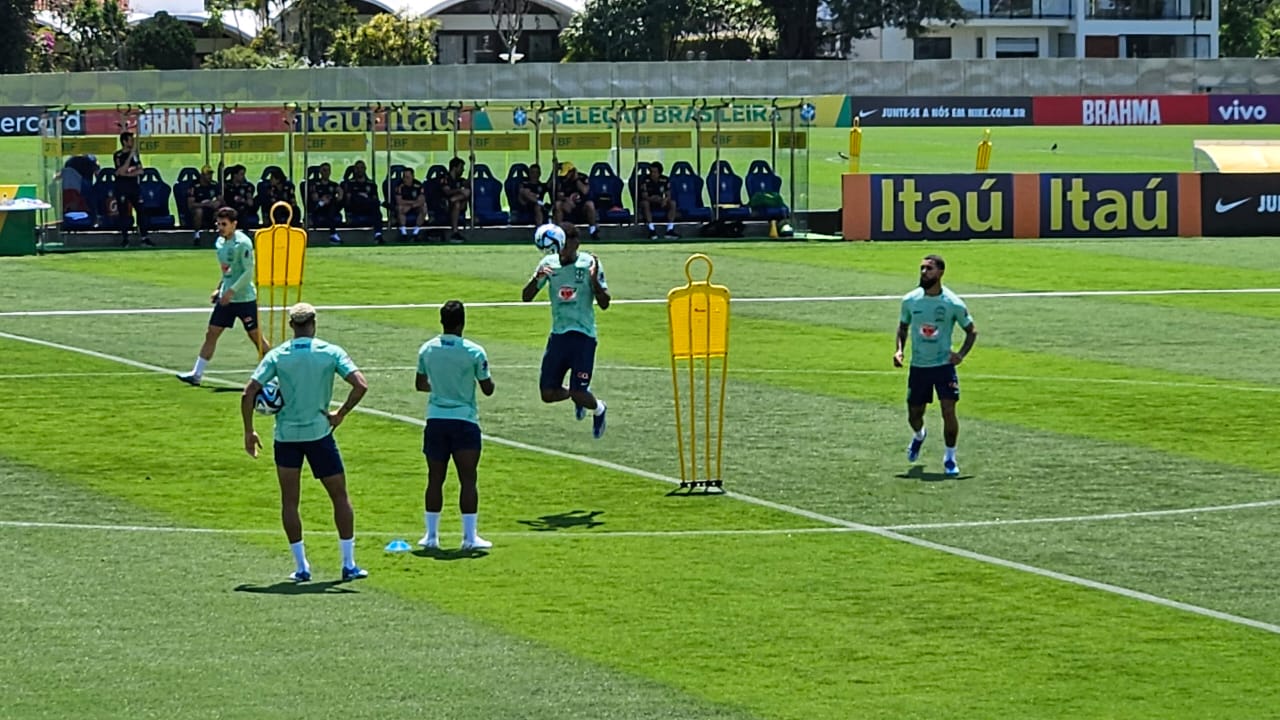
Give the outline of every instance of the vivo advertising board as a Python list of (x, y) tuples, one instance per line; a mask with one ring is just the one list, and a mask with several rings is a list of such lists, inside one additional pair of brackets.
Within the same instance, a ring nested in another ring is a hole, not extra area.
[(1210, 99), (1210, 107), (1209, 120), (1211, 124), (1280, 124), (1280, 95), (1212, 95)]

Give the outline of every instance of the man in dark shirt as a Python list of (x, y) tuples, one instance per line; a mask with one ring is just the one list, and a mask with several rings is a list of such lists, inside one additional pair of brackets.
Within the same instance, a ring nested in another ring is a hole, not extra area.
[(343, 199), (343, 189), (331, 178), (331, 164), (326, 162), (319, 165), (319, 178), (308, 183), (309, 206), (308, 208), (310, 223), (313, 227), (320, 226), (328, 226), (330, 230), (330, 243), (340, 245), (341, 239), (337, 231)]
[(368, 176), (365, 161), (357, 161), (352, 168), (350, 176), (342, 182), (344, 201), (349, 220), (353, 214), (373, 218), (374, 239), (381, 245), (383, 239), (381, 210), (379, 206), (377, 185)]
[(223, 206), (220, 188), (213, 181), (213, 169), (208, 165), (204, 165), (201, 169), (200, 178), (188, 189), (188, 196), (186, 200), (194, 231), (193, 240), (193, 245), (199, 246), (203, 229), (213, 229), (216, 210)]
[(278, 202), (286, 202), (292, 209), (294, 222), (298, 223), (300, 219), (296, 202), (296, 192), (293, 183), (285, 178), (283, 171), (277, 168), (272, 170), (269, 175), (269, 184), (266, 189), (262, 200), (265, 217), (272, 223), (285, 221), (282, 212), (280, 216), (272, 216), (271, 207)]
[(649, 165), (649, 171), (638, 189), (638, 200), (637, 207), (641, 220), (646, 222), (650, 240), (657, 240), (659, 236), (653, 222), (653, 209), (665, 209), (667, 218), (666, 237), (679, 238), (673, 226), (677, 216), (677, 206), (670, 192), (669, 178), (662, 174), (663, 167), (661, 163), (655, 161)]
[(459, 231), (459, 223), (462, 212), (466, 209), (471, 193), (469, 180), (463, 175), (466, 163), (461, 158), (455, 157), (450, 160), (448, 172), (441, 180), (441, 194), (444, 200), (450, 220), (451, 230), (450, 243), (461, 243), (465, 239)]
[(407, 238), (408, 234), (407, 228), (409, 215), (413, 214), (415, 226), (413, 232), (415, 238), (419, 235), (426, 215), (426, 200), (423, 186), (415, 178), (414, 170), (410, 168), (403, 168), (401, 182), (396, 192), (396, 211), (400, 227), (400, 237), (402, 241)]
[(544, 199), (550, 192), (549, 185), (541, 180), (541, 166), (535, 163), (529, 167), (529, 173), (527, 179), (520, 185), (517, 201), (521, 204), (519, 209), (532, 215), (535, 226), (541, 226), (544, 222), (545, 214)]
[(556, 203), (553, 221), (560, 224), (566, 218), (580, 224), (584, 223), (588, 225), (590, 238), (594, 241), (600, 240), (597, 225), (597, 210), (589, 195), (589, 184), (586, 177), (580, 174), (572, 163), (568, 161), (561, 163), (559, 173), (560, 178), (556, 190)]
[(115, 173), (113, 195), (120, 215), (122, 247), (128, 247), (128, 229), (130, 218), (136, 215), (141, 244), (145, 246), (153, 246), (146, 225), (145, 215), (140, 208), (140, 178), (144, 169), (137, 151), (135, 136), (130, 132), (122, 132), (119, 137), (121, 148), (113, 154)]
[(236, 210), (238, 219), (238, 229), (247, 229), (251, 227), (251, 216), (256, 214), (254, 197), (255, 191), (254, 185), (246, 180), (246, 168), (242, 165), (235, 165), (230, 170), (231, 176), (225, 187), (225, 199), (228, 206)]

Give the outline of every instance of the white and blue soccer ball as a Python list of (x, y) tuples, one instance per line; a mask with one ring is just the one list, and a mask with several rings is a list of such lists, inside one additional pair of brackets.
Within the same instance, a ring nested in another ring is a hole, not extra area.
[(538, 250), (545, 254), (559, 253), (565, 243), (566, 237), (563, 229), (553, 223), (548, 223), (540, 226), (535, 230), (534, 243)]
[(255, 408), (258, 413), (265, 415), (273, 415), (279, 412), (284, 406), (284, 400), (277, 380), (273, 379), (262, 386), (255, 398)]

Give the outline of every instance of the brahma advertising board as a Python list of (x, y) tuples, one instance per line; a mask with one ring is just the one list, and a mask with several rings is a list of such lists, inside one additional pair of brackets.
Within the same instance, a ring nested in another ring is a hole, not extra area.
[(1044, 96), (1033, 98), (1033, 116), (1036, 125), (1131, 126), (1175, 125), (1205, 125), (1209, 123), (1209, 101), (1206, 95), (1150, 95), (1146, 96)]
[(870, 179), (870, 232), (872, 239), (910, 240), (923, 239), (1013, 238), (1013, 182), (1010, 174), (921, 175), (873, 175)]

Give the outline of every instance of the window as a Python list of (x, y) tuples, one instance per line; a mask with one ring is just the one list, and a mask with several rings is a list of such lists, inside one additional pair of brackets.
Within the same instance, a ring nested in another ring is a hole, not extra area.
[(1064, 58), (1075, 57), (1075, 46), (1076, 36), (1072, 33), (1058, 33), (1058, 48), (1057, 57)]
[(1039, 58), (1039, 38), (995, 38), (995, 58)]
[(985, 58), (984, 37), (980, 36), (976, 38), (976, 57), (980, 59)]
[(920, 37), (913, 39), (914, 49), (914, 59), (920, 60), (941, 59), (948, 59), (952, 58), (951, 37)]
[(1125, 56), (1129, 58), (1170, 58), (1178, 56), (1177, 47), (1177, 36), (1165, 35), (1130, 35), (1126, 38), (1126, 49)]

